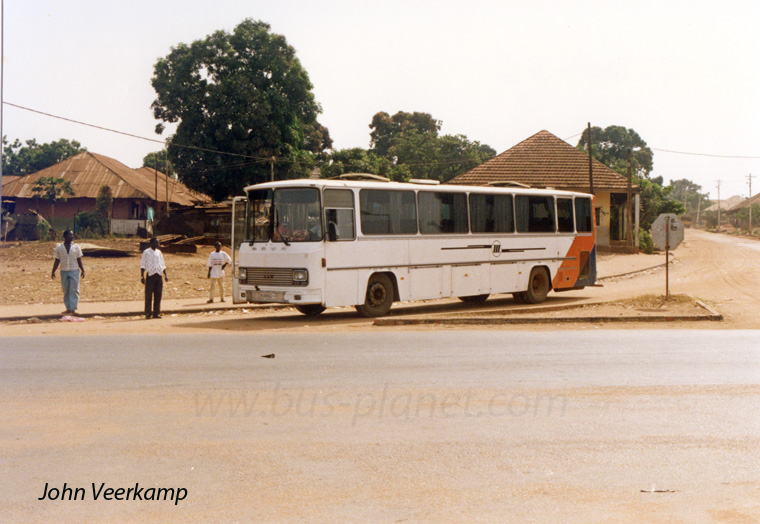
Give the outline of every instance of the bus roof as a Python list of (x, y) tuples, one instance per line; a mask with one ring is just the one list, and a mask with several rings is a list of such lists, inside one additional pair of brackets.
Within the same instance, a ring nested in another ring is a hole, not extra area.
[(250, 185), (244, 188), (246, 192), (259, 189), (289, 188), (302, 187), (327, 188), (387, 189), (392, 190), (407, 190), (464, 193), (519, 194), (534, 195), (583, 196), (592, 196), (588, 193), (559, 190), (549, 188), (529, 188), (485, 186), (450, 185), (442, 184), (438, 185), (422, 183), (368, 181), (362, 180), (307, 179), (295, 179)]

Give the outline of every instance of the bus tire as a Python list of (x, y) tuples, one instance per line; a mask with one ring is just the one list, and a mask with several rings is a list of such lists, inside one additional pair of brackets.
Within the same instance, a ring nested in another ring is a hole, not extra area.
[(537, 304), (545, 301), (549, 291), (550, 291), (551, 285), (548, 273), (546, 269), (542, 267), (536, 267), (531, 270), (528, 283), (528, 288), (525, 293), (525, 302), (531, 304)]
[(394, 296), (394, 288), (390, 279), (386, 274), (376, 273), (371, 276), (368, 283), (364, 304), (354, 306), (362, 316), (370, 318), (383, 316), (387, 314), (392, 305)]
[(490, 295), (488, 294), (479, 294), (481, 295), (462, 296), (457, 298), (462, 302), (475, 304), (482, 303), (486, 301)]
[(296, 310), (303, 314), (307, 316), (316, 316), (322, 313), (326, 309), (324, 305), (318, 304), (306, 304), (302, 305), (295, 305)]

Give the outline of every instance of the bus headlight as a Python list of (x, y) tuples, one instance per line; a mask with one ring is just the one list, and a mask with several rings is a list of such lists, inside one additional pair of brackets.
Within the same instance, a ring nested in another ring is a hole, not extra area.
[(297, 269), (293, 270), (293, 281), (296, 282), (307, 282), (308, 280), (308, 271), (305, 269)]
[(239, 271), (239, 279), (243, 281), (245, 281), (247, 278), (247, 272), (246, 268), (240, 268)]

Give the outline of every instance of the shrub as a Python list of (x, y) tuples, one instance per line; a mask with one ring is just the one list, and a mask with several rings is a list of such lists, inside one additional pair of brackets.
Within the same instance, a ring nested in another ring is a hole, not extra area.
[(42, 219), (38, 221), (36, 226), (38, 235), (40, 240), (44, 240), (45, 241), (49, 240), (51, 231), (51, 226), (46, 220)]
[(649, 232), (641, 228), (639, 236), (639, 250), (647, 254), (652, 254), (654, 250), (654, 245), (653, 240)]

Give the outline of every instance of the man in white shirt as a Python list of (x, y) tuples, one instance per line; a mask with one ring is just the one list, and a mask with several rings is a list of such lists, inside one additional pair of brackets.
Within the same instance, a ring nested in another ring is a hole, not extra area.
[(140, 266), (141, 274), (141, 281), (145, 286), (145, 313), (146, 319), (155, 318), (161, 318), (160, 306), (161, 302), (163, 285), (162, 274), (166, 282), (168, 282), (168, 276), (166, 272), (166, 267), (162, 253), (158, 248), (159, 243), (157, 239), (154, 237), (150, 239), (150, 247), (143, 252)]
[(221, 302), (225, 302), (224, 297), (223, 277), (225, 276), (224, 270), (231, 261), (230, 256), (225, 252), (221, 250), (222, 246), (220, 242), (215, 242), (215, 250), (209, 256), (207, 264), (208, 270), (208, 277), (210, 280), (210, 297), (207, 303), (213, 303), (215, 286), (218, 286), (221, 298)]
[(83, 280), (85, 276), (85, 271), (81, 260), (83, 255), (79, 246), (73, 243), (74, 233), (70, 230), (64, 231), (64, 242), (57, 245), (54, 251), (55, 260), (52, 270), (51, 278), (55, 280), (55, 273), (59, 266), (66, 310), (63, 315), (74, 315), (78, 306), (80, 275)]

